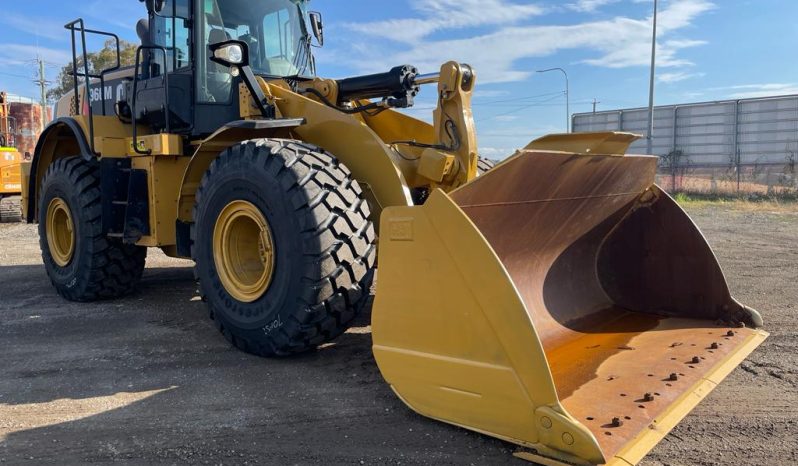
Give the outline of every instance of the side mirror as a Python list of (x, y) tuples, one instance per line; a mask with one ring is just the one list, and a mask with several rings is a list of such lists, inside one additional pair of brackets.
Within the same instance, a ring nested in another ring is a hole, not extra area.
[(317, 12), (309, 12), (309, 16), (312, 30), (315, 37), (320, 47), (324, 45), (323, 19), (321, 13)]
[(230, 67), (235, 68), (243, 67), (249, 65), (249, 57), (248, 46), (245, 42), (238, 40), (227, 40), (209, 46), (211, 53), (210, 59), (214, 62)]
[(275, 118), (275, 108), (269, 104), (265, 95), (258, 82), (258, 78), (253, 72), (249, 65), (249, 55), (248, 46), (246, 42), (239, 40), (227, 40), (209, 46), (211, 53), (210, 60), (214, 62), (231, 68), (231, 75), (236, 78), (240, 75), (243, 82), (247, 87), (260, 111), (264, 118)]

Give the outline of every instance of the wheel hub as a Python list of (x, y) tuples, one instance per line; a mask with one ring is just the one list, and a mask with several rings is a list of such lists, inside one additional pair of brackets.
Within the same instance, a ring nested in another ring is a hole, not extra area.
[(256, 301), (268, 290), (273, 277), (275, 257), (272, 235), (268, 222), (260, 210), (250, 202), (238, 200), (227, 205), (218, 216), (213, 233), (213, 252), (216, 269), (220, 279), (226, 290), (232, 297), (241, 302), (248, 303)]
[(75, 244), (75, 238), (74, 225), (70, 209), (66, 202), (60, 198), (54, 198), (48, 206), (46, 218), (46, 224), (47, 240), (50, 253), (54, 261), (58, 266), (63, 267), (67, 266), (71, 261), (74, 254)]

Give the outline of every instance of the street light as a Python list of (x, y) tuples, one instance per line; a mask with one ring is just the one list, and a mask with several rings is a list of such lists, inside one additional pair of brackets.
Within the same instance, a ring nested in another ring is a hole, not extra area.
[(570, 133), (570, 102), (569, 81), (567, 72), (561, 68), (552, 68), (549, 69), (537, 71), (537, 73), (545, 73), (549, 72), (558, 71), (562, 72), (565, 78), (566, 84), (566, 88), (565, 92), (566, 98), (566, 112), (567, 133)]
[(655, 75), (656, 71), (656, 55), (657, 33), (657, 24), (658, 0), (654, 0), (653, 29), (651, 65), (649, 99), (649, 115), (647, 141), (647, 155), (652, 155), (653, 149), (654, 112)]

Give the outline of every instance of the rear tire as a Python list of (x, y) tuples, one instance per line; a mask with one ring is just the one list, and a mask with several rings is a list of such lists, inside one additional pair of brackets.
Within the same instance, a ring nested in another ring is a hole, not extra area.
[[(333, 156), (314, 146), (297, 141), (264, 139), (245, 142), (227, 150), (216, 159), (204, 176), (197, 193), (192, 230), (192, 255), (201, 293), (210, 308), (210, 316), (226, 339), (241, 350), (261, 356), (277, 356), (308, 351), (342, 334), (366, 303), (372, 283), (376, 252), (374, 227), (368, 219), (370, 212), (359, 186), (347, 168)], [(236, 217), (230, 208), (238, 208), (250, 226), (228, 234), (226, 228)], [(237, 268), (229, 265), (230, 259), (245, 258), (246, 264)], [(261, 260), (255, 260), (259, 251)]]
[[(100, 184), (96, 165), (76, 156), (57, 160), (49, 167), (42, 183), (38, 217), (38, 228), (43, 261), (48, 275), (57, 292), (69, 301), (86, 302), (119, 297), (131, 292), (140, 280), (145, 264), (147, 248), (124, 244), (120, 241), (108, 238), (102, 231), (102, 213)], [(60, 222), (51, 218), (49, 223), (54, 231), (48, 231), (48, 212), (54, 212), (54, 205), (60, 214)]]

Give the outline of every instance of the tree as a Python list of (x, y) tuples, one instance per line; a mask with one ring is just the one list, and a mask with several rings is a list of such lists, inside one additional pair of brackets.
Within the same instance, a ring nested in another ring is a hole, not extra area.
[[(116, 49), (114, 40), (108, 40), (100, 51), (87, 53), (90, 74), (97, 74), (103, 70), (111, 67), (116, 64)], [(48, 90), (47, 97), (52, 102), (56, 101), (74, 89), (73, 70), (73, 64), (69, 63), (62, 68), (56, 81), (56, 85)], [(122, 40), (120, 42), (120, 60), (121, 66), (132, 66), (135, 62), (135, 56), (137, 45), (133, 43)], [(79, 74), (83, 74), (83, 61), (82, 57), (78, 57), (77, 61)]]

